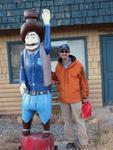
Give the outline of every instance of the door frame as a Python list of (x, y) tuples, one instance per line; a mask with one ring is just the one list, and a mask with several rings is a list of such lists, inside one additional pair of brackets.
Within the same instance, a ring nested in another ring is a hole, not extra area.
[(104, 78), (105, 80), (104, 73), (104, 67), (103, 63), (104, 61), (103, 56), (104, 58), (103, 54), (104, 56), (103, 52), (103, 48), (102, 43), (104, 41), (102, 41), (104, 37), (113, 37), (113, 34), (103, 34), (99, 36), (100, 46), (100, 57), (101, 71), (101, 79), (102, 83), (101, 81), (102, 85), (102, 96), (103, 106), (107, 106), (106, 99), (105, 101), (105, 96), (106, 92), (105, 94), (105, 89)]

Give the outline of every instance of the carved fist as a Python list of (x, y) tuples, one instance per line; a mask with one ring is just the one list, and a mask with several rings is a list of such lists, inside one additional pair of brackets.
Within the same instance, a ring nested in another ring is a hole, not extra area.
[(43, 9), (42, 16), (42, 17), (44, 24), (50, 24), (50, 10), (48, 9)]
[(20, 88), (20, 94), (23, 95), (27, 89), (26, 84), (25, 83), (21, 83)]

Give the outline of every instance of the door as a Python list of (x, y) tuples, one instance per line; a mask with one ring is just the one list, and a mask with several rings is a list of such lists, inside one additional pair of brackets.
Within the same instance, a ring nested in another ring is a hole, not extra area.
[(103, 95), (103, 101), (104, 105), (113, 105), (113, 35), (108, 35), (104, 36), (101, 36), (101, 60), (102, 64), (101, 62), (102, 66), (102, 79)]

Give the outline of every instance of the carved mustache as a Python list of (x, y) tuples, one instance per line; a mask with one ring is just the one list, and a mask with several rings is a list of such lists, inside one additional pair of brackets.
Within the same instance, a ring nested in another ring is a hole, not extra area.
[(38, 44), (40, 43), (34, 43), (30, 44), (24, 44), (27, 46), (33, 46)]

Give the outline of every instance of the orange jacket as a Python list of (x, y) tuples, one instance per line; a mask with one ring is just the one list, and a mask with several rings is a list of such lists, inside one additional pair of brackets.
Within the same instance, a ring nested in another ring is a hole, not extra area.
[(58, 62), (56, 68), (55, 72), (52, 74), (53, 80), (59, 81), (58, 82), (59, 99), (59, 100), (63, 102), (64, 103), (73, 103), (81, 101), (82, 99), (88, 96), (88, 83), (85, 77), (83, 65), (77, 60), (76, 59), (74, 56), (70, 55), (70, 56), (72, 63), (65, 69), (61, 62)]

